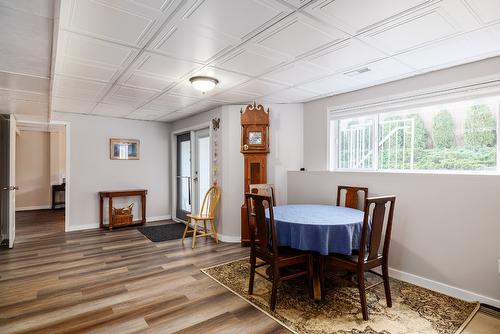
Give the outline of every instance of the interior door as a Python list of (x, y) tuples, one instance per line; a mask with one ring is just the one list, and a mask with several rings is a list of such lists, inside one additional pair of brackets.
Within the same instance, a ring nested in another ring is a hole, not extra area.
[(194, 193), (194, 211), (199, 212), (205, 195), (211, 184), (211, 172), (210, 136), (209, 127), (195, 132), (194, 163), (193, 179)]
[(16, 147), (16, 120), (14, 116), (10, 115), (9, 137), (10, 141), (9, 156), (9, 214), (9, 248), (13, 248), (15, 239), (15, 191), (19, 188), (15, 184), (15, 180)]
[(15, 191), (17, 188), (15, 185), (15, 162), (16, 140), (16, 123), (13, 115), (0, 114), (0, 187), (0, 221), (2, 242), (8, 238), (10, 248), (13, 247), (15, 239)]
[(187, 214), (192, 213), (192, 189), (191, 166), (191, 133), (186, 133), (177, 136), (177, 170), (176, 174), (177, 182), (176, 187), (177, 193), (176, 214), (176, 218), (187, 222)]

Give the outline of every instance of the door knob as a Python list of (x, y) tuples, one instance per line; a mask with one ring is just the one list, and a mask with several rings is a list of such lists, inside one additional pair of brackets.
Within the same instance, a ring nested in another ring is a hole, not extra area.
[(10, 191), (19, 190), (19, 187), (17, 186), (9, 186), (7, 187), (3, 187), (3, 190)]

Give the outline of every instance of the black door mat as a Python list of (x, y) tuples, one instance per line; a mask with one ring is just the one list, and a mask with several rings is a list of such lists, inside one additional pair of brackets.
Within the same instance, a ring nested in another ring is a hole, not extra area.
[(186, 225), (181, 223), (173, 223), (171, 224), (165, 224), (161, 225), (151, 226), (138, 227), (139, 231), (150, 240), (154, 242), (159, 242), (178, 239), (181, 239)]

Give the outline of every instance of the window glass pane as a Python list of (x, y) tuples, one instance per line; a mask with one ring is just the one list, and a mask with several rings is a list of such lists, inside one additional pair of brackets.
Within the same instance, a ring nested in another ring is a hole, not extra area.
[(496, 137), (497, 119), (499, 99), (495, 97), (478, 99), (431, 106), (398, 112), (385, 113), (379, 114), (378, 135), (378, 148), (379, 152), (378, 169), (448, 170), (496, 170), (497, 141)]
[(374, 124), (372, 118), (362, 117), (357, 118), (343, 119), (338, 121), (338, 168), (373, 168), (373, 134)]

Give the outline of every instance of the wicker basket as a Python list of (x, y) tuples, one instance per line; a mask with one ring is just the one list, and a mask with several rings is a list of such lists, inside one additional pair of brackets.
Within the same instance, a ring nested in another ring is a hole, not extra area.
[(133, 203), (128, 206), (129, 207), (121, 208), (113, 208), (113, 212), (112, 221), (113, 225), (121, 225), (132, 224), (133, 222), (133, 218), (132, 209), (134, 205)]

